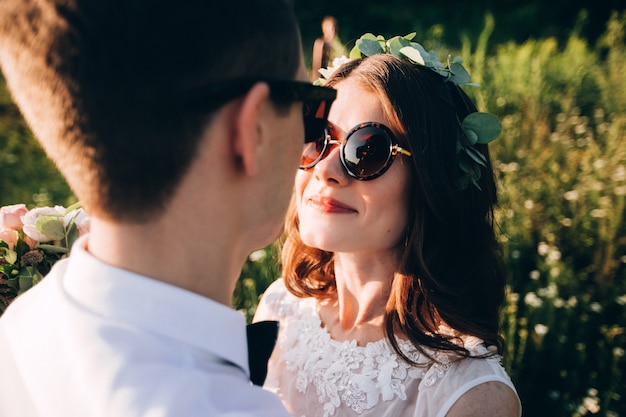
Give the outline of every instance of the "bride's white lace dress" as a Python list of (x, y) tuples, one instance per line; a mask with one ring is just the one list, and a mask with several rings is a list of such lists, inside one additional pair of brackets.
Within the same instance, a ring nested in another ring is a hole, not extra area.
[[(449, 409), (460, 396), (476, 385), (489, 381), (500, 381), (515, 390), (497, 355), (488, 358), (453, 360), (448, 354), (436, 353), (437, 363), (420, 354), (409, 342), (398, 340), (404, 353), (422, 366), (413, 366), (404, 361), (395, 353), (386, 339), (360, 346), (355, 342), (340, 342), (333, 340), (323, 326), (317, 312), (316, 301), (312, 298), (299, 299), (286, 290), (282, 280), (277, 280), (266, 292), (262, 302), (265, 319), (279, 320), (281, 324), (278, 342), (268, 365), (268, 374), (264, 387), (280, 396), (288, 409), (295, 417), (322, 417), (363, 416), (380, 417), (403, 416), (428, 417), (445, 416)], [(464, 345), (474, 356), (486, 353), (487, 349), (479, 338), (467, 337)]]

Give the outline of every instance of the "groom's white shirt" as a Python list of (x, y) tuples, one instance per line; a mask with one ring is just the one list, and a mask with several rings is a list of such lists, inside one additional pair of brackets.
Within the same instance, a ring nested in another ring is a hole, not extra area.
[(59, 262), (42, 282), (17, 299), (0, 319), (0, 417), (48, 416), (52, 417), (129, 416), (161, 417), (212, 416), (288, 416), (279, 399), (270, 393), (250, 384), (247, 357), (245, 319), (241, 314), (228, 307), (193, 293), (101, 262), (84, 250), (88, 235), (76, 242), (70, 259)]

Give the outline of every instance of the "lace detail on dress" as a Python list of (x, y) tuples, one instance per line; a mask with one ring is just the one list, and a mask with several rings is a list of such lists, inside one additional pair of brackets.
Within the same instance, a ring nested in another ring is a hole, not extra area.
[(267, 301), (272, 303), (277, 316), (285, 324), (281, 333), (279, 345), (283, 353), (279, 361), (295, 378), (295, 388), (303, 394), (309, 389), (314, 389), (318, 400), (324, 411), (324, 417), (333, 416), (342, 403), (358, 414), (375, 406), (381, 401), (389, 401), (394, 399), (407, 400), (405, 388), (410, 380), (421, 379), (425, 385), (430, 386), (445, 375), (450, 366), (446, 355), (434, 353), (440, 363), (434, 362), (418, 352), (412, 344), (402, 339), (398, 339), (400, 348), (409, 358), (423, 366), (412, 366), (405, 361), (395, 352), (386, 339), (360, 346), (354, 341), (339, 342), (331, 339), (330, 334), (323, 328), (313, 299), (298, 299), (288, 294), (274, 294), (276, 298), (270, 297)]

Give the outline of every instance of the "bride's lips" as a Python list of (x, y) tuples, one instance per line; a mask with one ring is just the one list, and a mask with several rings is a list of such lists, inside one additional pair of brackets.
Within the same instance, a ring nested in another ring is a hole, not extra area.
[(328, 213), (355, 213), (358, 211), (346, 204), (334, 199), (327, 197), (315, 196), (308, 199), (308, 204), (313, 207), (323, 212)]

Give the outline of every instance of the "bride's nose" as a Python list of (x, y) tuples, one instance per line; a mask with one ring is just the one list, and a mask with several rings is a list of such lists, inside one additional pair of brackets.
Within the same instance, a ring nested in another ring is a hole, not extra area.
[(315, 177), (319, 180), (339, 184), (346, 184), (350, 179), (342, 164), (340, 154), (341, 156), (341, 148), (336, 144), (332, 144), (328, 154), (313, 167)]

